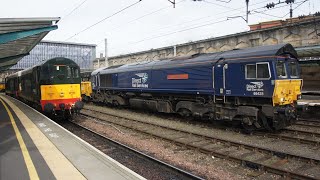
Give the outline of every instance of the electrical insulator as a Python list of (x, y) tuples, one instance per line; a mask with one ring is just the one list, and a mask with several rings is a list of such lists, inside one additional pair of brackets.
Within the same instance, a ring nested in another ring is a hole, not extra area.
[(269, 10), (269, 8), (273, 8), (275, 5), (273, 2), (266, 5), (266, 6)]
[(285, 0), (285, 1), (287, 4), (294, 3), (294, 0)]

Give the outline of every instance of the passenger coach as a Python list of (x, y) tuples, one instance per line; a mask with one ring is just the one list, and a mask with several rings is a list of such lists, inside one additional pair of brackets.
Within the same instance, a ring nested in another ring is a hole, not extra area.
[(239, 121), (247, 130), (260, 129), (265, 129), (269, 130), (280, 129), (286, 126), (296, 119), (296, 102), (300, 98), (302, 81), (300, 77), (296, 51), (290, 44), (265, 46), (215, 53), (201, 54), (164, 60), (137, 63), (98, 69), (92, 73), (93, 93), (93, 100), (101, 102), (110, 103), (116, 105), (128, 105), (143, 108), (148, 108), (159, 112), (170, 113), (178, 113), (184, 116), (201, 116), (216, 120)]

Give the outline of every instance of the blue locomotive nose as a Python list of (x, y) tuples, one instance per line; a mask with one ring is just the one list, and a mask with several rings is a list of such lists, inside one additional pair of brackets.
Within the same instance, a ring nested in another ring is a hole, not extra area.
[(46, 113), (50, 113), (53, 112), (54, 108), (54, 105), (51, 103), (47, 103), (46, 105), (45, 103), (44, 110)]

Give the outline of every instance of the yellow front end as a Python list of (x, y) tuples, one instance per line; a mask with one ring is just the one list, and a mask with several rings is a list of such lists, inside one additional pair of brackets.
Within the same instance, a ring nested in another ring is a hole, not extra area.
[(5, 84), (0, 83), (0, 92), (4, 91), (5, 89)]
[(299, 96), (301, 96), (302, 80), (303, 79), (287, 79), (283, 80), (275, 80), (275, 86), (273, 96), (273, 106), (286, 105), (293, 104), (297, 101)]
[(89, 81), (83, 81), (85, 82), (81, 82), (81, 94), (86, 96), (90, 97), (92, 92), (91, 82)]
[(41, 85), (40, 90), (41, 88), (41, 100), (40, 100), (43, 111), (50, 112), (54, 110), (64, 110), (77, 109), (81, 109), (83, 105), (81, 101), (80, 86), (80, 84), (60, 84), (56, 85)]
[(49, 100), (64, 99), (68, 99), (81, 98), (80, 89), (80, 84), (59, 84), (57, 85), (41, 85), (41, 100)]

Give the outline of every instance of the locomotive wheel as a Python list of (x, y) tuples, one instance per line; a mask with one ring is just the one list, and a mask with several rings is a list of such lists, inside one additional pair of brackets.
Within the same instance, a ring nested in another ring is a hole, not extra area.
[(261, 120), (263, 127), (268, 131), (272, 132), (275, 130), (271, 127), (273, 127), (272, 124), (273, 123), (269, 120), (268, 119), (260, 110), (258, 113), (258, 119)]
[(121, 106), (120, 105), (118, 101), (114, 100), (112, 103), (113, 106), (117, 107)]
[(257, 128), (253, 122), (254, 120), (252, 118), (248, 117), (243, 117), (241, 121), (241, 124), (243, 128), (245, 133), (251, 134), (253, 131), (257, 130)]
[(243, 123), (241, 123), (245, 133), (250, 134), (254, 131), (258, 129), (254, 126), (256, 125), (251, 124), (253, 125), (248, 125), (248, 124), (241, 122)]
[(191, 116), (191, 111), (187, 109), (183, 108), (182, 108), (178, 110), (178, 114), (179, 114), (184, 117), (188, 117)]

